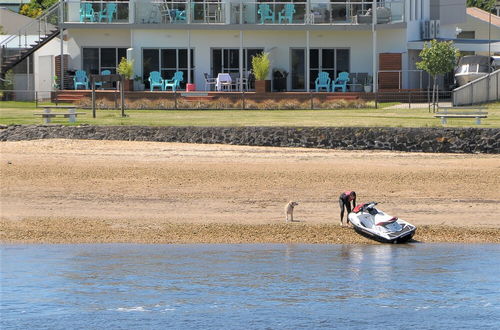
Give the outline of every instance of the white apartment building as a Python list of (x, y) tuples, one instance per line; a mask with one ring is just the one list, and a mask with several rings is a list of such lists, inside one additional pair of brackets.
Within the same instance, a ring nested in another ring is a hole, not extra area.
[[(157, 0), (105, 1), (82, 1), (69, 0), (58, 3), (59, 27), (64, 35), (60, 40), (64, 58), (65, 76), (76, 70), (84, 70), (91, 75), (107, 70), (114, 72), (122, 56), (134, 60), (134, 73), (148, 86), (147, 79), (151, 71), (159, 71), (164, 78), (171, 78), (176, 71), (184, 71), (184, 83), (194, 83), (199, 91), (204, 89), (205, 75), (216, 76), (220, 73), (232, 73), (244, 77), (251, 69), (251, 57), (261, 52), (270, 53), (272, 70), (279, 69), (288, 72), (286, 91), (309, 91), (314, 89), (314, 81), (320, 71), (327, 71), (333, 80), (340, 72), (363, 73), (374, 76), (374, 89), (395, 88), (422, 88), (422, 74), (416, 70), (415, 63), (425, 40), (433, 39), (454, 40), (457, 34), (457, 25), (465, 22), (466, 16), (465, 0), (422, 0), (352, 1), (324, 0), (293, 1), (219, 0), (193, 0), (179, 1)], [(493, 51), (500, 51), (500, 42), (492, 41)], [(488, 47), (484, 43), (478, 42), (476, 47)]]

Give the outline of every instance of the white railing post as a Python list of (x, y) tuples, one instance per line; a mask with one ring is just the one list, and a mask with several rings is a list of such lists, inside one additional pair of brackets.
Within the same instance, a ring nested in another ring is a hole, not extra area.
[(243, 6), (243, 2), (240, 2), (239, 5), (239, 23), (240, 25), (243, 24), (243, 11), (244, 7)]

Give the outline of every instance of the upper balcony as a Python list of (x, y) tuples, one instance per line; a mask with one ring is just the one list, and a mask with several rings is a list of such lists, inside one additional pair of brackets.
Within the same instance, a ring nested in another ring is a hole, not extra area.
[[(240, 29), (273, 26), (286, 29), (295, 26), (318, 26), (347, 25), (355, 26), (372, 24), (372, 2), (354, 0), (345, 2), (333, 0), (312, 0), (304, 2), (258, 2), (235, 0), (200, 0), (174, 1), (158, 0), (112, 1), (81, 1), (69, 0), (64, 2), (64, 23), (91, 26), (130, 24), (148, 27), (171, 25), (172, 27), (185, 28), (191, 26), (227, 26), (233, 29)], [(405, 4), (404, 0), (377, 2), (377, 24), (391, 24), (404, 22)]]

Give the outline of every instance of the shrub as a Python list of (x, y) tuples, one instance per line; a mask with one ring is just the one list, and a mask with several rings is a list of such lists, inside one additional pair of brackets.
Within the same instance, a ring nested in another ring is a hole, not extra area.
[(133, 60), (129, 60), (124, 57), (122, 57), (117, 69), (117, 73), (123, 76), (124, 76), (124, 78), (129, 80), (132, 79), (134, 71), (133, 70), (133, 65), (134, 61)]
[(270, 64), (269, 53), (263, 53), (259, 54), (252, 57), (252, 71), (254, 75), (256, 80), (265, 80), (267, 77), (269, 73), (270, 69)]

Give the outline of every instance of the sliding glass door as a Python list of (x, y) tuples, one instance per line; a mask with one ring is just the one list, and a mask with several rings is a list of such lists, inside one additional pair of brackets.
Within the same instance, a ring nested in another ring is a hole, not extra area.
[[(212, 48), (211, 69), (211, 74), (214, 78), (220, 73), (231, 73), (239, 75), (239, 48)], [(263, 52), (265, 50), (262, 48), (247, 48), (242, 50), (244, 51), (243, 58), (243, 63), (242, 65), (244, 74), (248, 73), (252, 67), (252, 57)]]
[(126, 48), (82, 48), (82, 69), (88, 73), (86, 74), (99, 74), (105, 70), (109, 70), (112, 74), (116, 74), (116, 69), (122, 57), (126, 57)]
[[(350, 53), (349, 49), (333, 48), (311, 48), (309, 53), (310, 55), (310, 65), (309, 69), (310, 81), (310, 89), (315, 89), (315, 81), (318, 76), (319, 72), (327, 72), (332, 80), (336, 78), (341, 71), (350, 72)], [(305, 48), (299, 48), (297, 49), (291, 49), (291, 64), (292, 90), (306, 90), (306, 69)]]
[(184, 75), (184, 79), (180, 87), (184, 89), (188, 79), (188, 72), (189, 71), (191, 83), (195, 83), (194, 78), (194, 50), (191, 48), (191, 68), (188, 70), (188, 59), (187, 48), (144, 48), (142, 52), (143, 54), (143, 79), (147, 88), (149, 88), (149, 82), (148, 80), (150, 72), (155, 71), (159, 71), (163, 79), (171, 79), (176, 71), (182, 71)]

